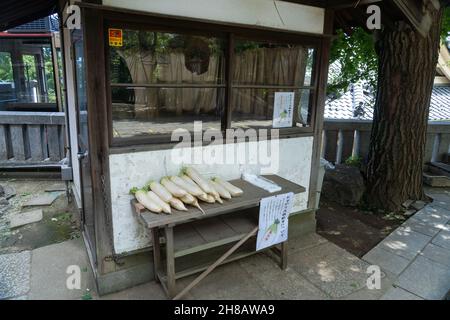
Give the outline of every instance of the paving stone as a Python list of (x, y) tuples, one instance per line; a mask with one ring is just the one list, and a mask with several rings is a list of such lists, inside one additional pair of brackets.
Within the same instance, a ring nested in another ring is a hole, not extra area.
[[(190, 293), (194, 299), (220, 300), (243, 299), (251, 299), (264, 300), (269, 298), (269, 296), (265, 290), (256, 283), (254, 279), (237, 263), (231, 263), (219, 267), (216, 269), (191, 290)], [(199, 275), (195, 275), (179, 280), (178, 282), (181, 287), (185, 286)]]
[(160, 284), (155, 282), (156, 281), (151, 281), (151, 282), (130, 288), (119, 292), (106, 295), (99, 298), (102, 300), (166, 300), (167, 297)]
[(417, 219), (421, 220), (426, 223), (433, 223), (446, 224), (450, 219), (450, 211), (442, 207), (434, 205), (429, 205), (424, 208), (423, 209), (418, 211), (413, 217)]
[(439, 232), (435, 238), (433, 238), (432, 243), (439, 246), (447, 249), (450, 250), (450, 231), (446, 230), (443, 230)]
[[(31, 265), (31, 281), (30, 286), (29, 299), (33, 300), (37, 299), (42, 300), (54, 299), (59, 300), (80, 299), (89, 289), (92, 295), (95, 290), (95, 284), (92, 271), (83, 240), (80, 238), (39, 248), (32, 251), (33, 257)], [(80, 289), (67, 287), (67, 278), (75, 273), (67, 268), (70, 266), (78, 266), (81, 276)]]
[(419, 200), (420, 201), (415, 201), (411, 204), (411, 208), (412, 207), (417, 210), (420, 210), (427, 204), (423, 201)]
[(21, 251), (23, 252), (0, 255), (0, 299), (7, 299), (24, 295), (30, 290), (30, 267), (31, 255), (30, 251)]
[(450, 267), (450, 250), (441, 247), (431, 243), (426, 246), (422, 252), (422, 255), (427, 258), (431, 260), (439, 263), (448, 267)]
[(386, 276), (381, 278), (380, 289), (375, 289), (377, 288), (371, 289), (364, 287), (357, 291), (345, 296), (339, 299), (344, 300), (377, 300), (381, 298), (392, 286), (393, 280), (390, 278)]
[(438, 193), (427, 193), (427, 195), (434, 199), (433, 200), (432, 205), (443, 207), (445, 209), (446, 209), (450, 208), (450, 194)]
[(439, 300), (444, 298), (450, 288), (450, 269), (434, 262), (422, 256), (418, 256), (412, 263), (400, 276), (394, 284), (422, 298), (432, 300)]
[(405, 229), (406, 228), (399, 227), (392, 233), (382, 241), (379, 245), (382, 249), (386, 250), (410, 260), (411, 260), (425, 247), (427, 243), (431, 241), (431, 237), (417, 232)]
[(35, 210), (21, 213), (14, 214), (14, 215), (10, 217), (10, 228), (14, 228), (28, 224), (37, 222), (43, 219), (43, 212), (40, 208), (39, 210)]
[(293, 270), (289, 267), (285, 270), (281, 270), (278, 264), (277, 264), (270, 258), (264, 255), (256, 255), (248, 259), (244, 259), (238, 262), (242, 268), (246, 270), (255, 280), (268, 294), (271, 299), (286, 299), (309, 300), (315, 300), (328, 299), (327, 295), (316, 287), (305, 278)]
[(7, 200), (15, 196), (16, 195), (16, 191), (15, 188), (14, 188), (10, 186), (3, 186), (4, 190), (4, 196)]
[(65, 184), (55, 184), (50, 186), (46, 188), (45, 187), (45, 192), (63, 191), (67, 190), (66, 189), (66, 188)]
[(327, 243), (314, 248), (291, 253), (289, 257), (289, 264), (292, 269), (299, 273), (328, 295), (334, 298), (342, 297), (350, 294), (366, 286), (366, 281), (368, 277), (366, 271), (369, 264), (348, 253), (344, 250), (336, 246)]
[(27, 201), (24, 205), (25, 206), (47, 206), (52, 204), (62, 193), (63, 192), (47, 192), (49, 193), (41, 194)]
[(450, 230), (450, 226), (449, 226), (445, 224), (434, 222), (428, 222), (428, 223), (416, 218), (412, 217), (402, 224), (401, 227), (405, 228), (406, 230), (418, 232), (432, 237), (436, 235), (440, 230)]
[(310, 248), (315, 247), (317, 246), (328, 242), (328, 240), (321, 236), (315, 233), (307, 233), (309, 234), (305, 235), (291, 239), (290, 238), (288, 242), (289, 252), (293, 252)]
[(25, 295), (21, 296), (20, 296), (8, 299), (9, 300), (28, 300), (28, 297)]
[(367, 253), (362, 259), (373, 265), (378, 265), (382, 270), (390, 272), (391, 274), (398, 275), (407, 267), (411, 260), (405, 258), (383, 249), (379, 245)]
[(401, 288), (397, 287), (392, 287), (382, 296), (380, 300), (423, 300), (423, 298), (417, 296)]

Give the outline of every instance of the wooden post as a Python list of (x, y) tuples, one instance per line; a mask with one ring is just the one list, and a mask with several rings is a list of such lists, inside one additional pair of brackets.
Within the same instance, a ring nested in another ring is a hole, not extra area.
[(169, 298), (175, 297), (176, 291), (175, 266), (174, 250), (173, 227), (166, 226), (164, 229), (165, 230), (166, 248), (166, 264), (167, 272), (166, 270), (167, 282), (167, 289)]
[(327, 132), (324, 128), (324, 130), (322, 130), (322, 135), (321, 139), (322, 143), (321, 152), (321, 158), (325, 158), (326, 154), (325, 155), (326, 147), (327, 136)]
[(152, 240), (153, 248), (153, 252), (154, 272), (154, 277), (155, 281), (159, 282), (159, 279), (158, 274), (160, 270), (161, 264), (161, 256), (159, 234), (159, 228), (152, 228), (151, 231)]

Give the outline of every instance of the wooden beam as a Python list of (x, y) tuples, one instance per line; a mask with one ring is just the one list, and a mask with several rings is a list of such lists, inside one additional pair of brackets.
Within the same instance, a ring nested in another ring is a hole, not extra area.
[(84, 33), (85, 55), (85, 64), (87, 87), (87, 98), (89, 114), (88, 120), (90, 161), (95, 225), (95, 238), (99, 273), (104, 273), (107, 268), (107, 263), (114, 254), (112, 235), (112, 221), (110, 191), (109, 160), (108, 125), (106, 95), (105, 63), (104, 32), (103, 14), (101, 10), (84, 8), (82, 12)]

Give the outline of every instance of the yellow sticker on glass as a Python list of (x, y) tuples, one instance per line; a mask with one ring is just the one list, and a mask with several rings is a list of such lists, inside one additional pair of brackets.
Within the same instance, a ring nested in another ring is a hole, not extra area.
[(123, 34), (122, 29), (118, 29), (110, 28), (108, 29), (109, 39), (109, 46), (120, 47), (123, 45)]

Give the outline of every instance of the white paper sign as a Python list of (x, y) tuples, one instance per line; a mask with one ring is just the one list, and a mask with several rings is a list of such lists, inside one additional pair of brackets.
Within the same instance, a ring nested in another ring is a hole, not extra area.
[(292, 127), (293, 122), (294, 104), (295, 92), (275, 92), (274, 100), (273, 119), (273, 127), (275, 128)]
[(288, 240), (288, 218), (292, 209), (294, 193), (290, 192), (291, 193), (282, 194), (261, 199), (260, 205), (259, 222), (259, 229), (257, 237), (257, 241), (256, 250), (260, 250)]

